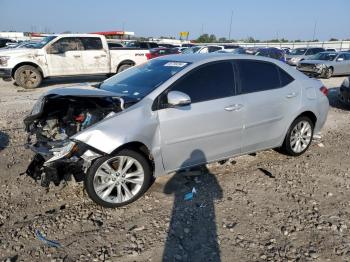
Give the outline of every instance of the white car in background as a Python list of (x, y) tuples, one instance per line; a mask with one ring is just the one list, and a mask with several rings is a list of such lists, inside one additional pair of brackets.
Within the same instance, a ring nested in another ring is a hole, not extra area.
[(50, 77), (84, 75), (109, 74), (114, 74), (123, 71), (132, 66), (144, 63), (148, 60), (147, 55), (150, 51), (146, 49), (124, 48), (110, 49), (104, 36), (93, 34), (64, 34), (60, 35), (52, 35), (45, 38), (40, 42), (33, 44), (26, 48), (19, 48), (5, 49), (0, 51), (0, 78), (7, 80), (13, 78), (19, 86), (26, 88), (35, 88), (39, 86), (44, 78)]
[(219, 50), (223, 50), (224, 48), (223, 46), (213, 45), (204, 45), (202, 46), (194, 46), (186, 49), (181, 53), (186, 54), (203, 53), (210, 53), (215, 52)]

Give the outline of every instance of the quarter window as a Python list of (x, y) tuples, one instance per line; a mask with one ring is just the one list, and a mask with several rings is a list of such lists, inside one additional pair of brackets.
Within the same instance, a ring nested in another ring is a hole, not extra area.
[(178, 81), (171, 88), (172, 91), (180, 91), (190, 96), (192, 104), (193, 103), (223, 98), (233, 96), (235, 92), (234, 89), (234, 78), (232, 64), (231, 62), (225, 61), (206, 65), (196, 70), (191, 72), (186, 76)]
[(237, 62), (239, 72), (241, 88), (241, 93), (245, 94), (248, 93), (263, 91), (272, 89), (281, 88), (278, 68), (274, 64), (265, 62), (246, 60), (241, 60)]

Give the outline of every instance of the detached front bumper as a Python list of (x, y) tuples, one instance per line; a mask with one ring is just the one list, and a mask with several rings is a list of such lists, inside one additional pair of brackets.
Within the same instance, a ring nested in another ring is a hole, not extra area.
[(81, 182), (84, 178), (87, 170), (93, 160), (101, 156), (100, 154), (92, 152), (84, 144), (79, 144), (75, 152), (71, 151), (64, 155), (53, 153), (57, 150), (44, 146), (30, 146), (30, 149), (36, 153), (36, 154), (25, 173), (35, 180), (40, 182), (43, 187), (48, 187), (52, 181), (57, 186), (63, 181), (69, 181), (73, 175), (76, 182)]
[(13, 78), (12, 77), (12, 69), (10, 68), (0, 68), (0, 78), (7, 79)]

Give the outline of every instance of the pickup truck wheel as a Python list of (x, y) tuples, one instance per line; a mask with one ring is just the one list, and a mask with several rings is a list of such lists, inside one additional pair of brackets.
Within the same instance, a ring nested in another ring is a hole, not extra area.
[(153, 180), (150, 165), (143, 155), (135, 151), (125, 149), (116, 154), (99, 158), (92, 164), (87, 173), (85, 180), (85, 184), (86, 190), (90, 198), (96, 203), (104, 207), (113, 208), (123, 206), (135, 201), (147, 191)]
[(129, 64), (124, 64), (122, 65), (118, 68), (117, 74), (118, 73), (119, 73), (133, 66)]
[(41, 84), (42, 80), (42, 76), (38, 69), (32, 66), (28, 65), (25, 65), (20, 67), (15, 71), (14, 78), (16, 83), (24, 88), (29, 89), (38, 87)]

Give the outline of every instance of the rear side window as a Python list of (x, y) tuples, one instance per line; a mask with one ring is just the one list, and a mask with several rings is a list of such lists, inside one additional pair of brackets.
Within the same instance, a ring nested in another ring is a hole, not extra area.
[(171, 88), (172, 91), (180, 91), (190, 96), (192, 104), (194, 103), (211, 100), (218, 99), (226, 97), (234, 96), (234, 78), (232, 64), (231, 62), (225, 61), (206, 65), (194, 71), (189, 72), (188, 75), (181, 79), (177, 82)]
[(278, 69), (280, 77), (281, 87), (283, 87), (294, 81), (294, 78), (284, 71), (283, 69), (279, 68)]
[(156, 48), (160, 46), (156, 43), (149, 43), (149, 46), (152, 48)]
[(240, 78), (241, 92), (243, 94), (268, 90), (273, 89), (280, 88), (280, 81), (278, 69), (274, 64), (265, 62), (248, 60), (241, 60), (237, 62)]
[(85, 50), (101, 50), (103, 48), (101, 39), (96, 37), (84, 37), (82, 38), (81, 38)]

